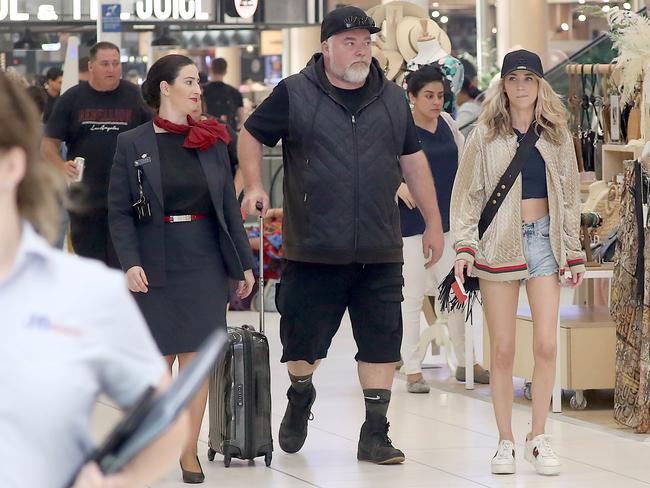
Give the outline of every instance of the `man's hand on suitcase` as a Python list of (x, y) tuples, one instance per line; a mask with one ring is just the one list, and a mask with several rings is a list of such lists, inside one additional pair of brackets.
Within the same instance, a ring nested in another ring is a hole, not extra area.
[[(260, 215), (265, 216), (267, 211), (269, 208), (269, 199), (267, 194), (263, 188), (247, 188), (245, 192), (244, 201), (243, 199), (242, 206), (248, 215)], [(261, 203), (261, 208), (259, 208)]]
[(107, 476), (102, 474), (96, 463), (92, 462), (85, 465), (79, 473), (72, 488), (128, 488), (133, 486), (127, 475), (123, 473), (119, 473)]
[(251, 269), (244, 271), (245, 281), (240, 281), (236, 293), (239, 298), (243, 299), (249, 296), (252, 291), (253, 287), (255, 283), (255, 278)]

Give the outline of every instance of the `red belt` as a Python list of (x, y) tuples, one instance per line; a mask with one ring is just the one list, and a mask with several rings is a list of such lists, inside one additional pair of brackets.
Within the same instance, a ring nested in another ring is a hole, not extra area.
[(197, 214), (191, 215), (184, 215), (164, 216), (164, 222), (170, 223), (189, 222), (200, 220), (205, 218), (208, 216)]

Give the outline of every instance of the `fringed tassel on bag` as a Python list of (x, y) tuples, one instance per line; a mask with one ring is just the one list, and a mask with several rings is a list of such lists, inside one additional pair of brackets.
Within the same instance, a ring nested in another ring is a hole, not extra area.
[(441, 310), (449, 313), (455, 310), (465, 310), (466, 320), (470, 319), (474, 303), (478, 300), (479, 284), (477, 277), (469, 277), (465, 274), (464, 284), (463, 285), (468, 296), (466, 301), (463, 303), (460, 302), (453, 291), (452, 285), (455, 281), (455, 275), (453, 268), (448, 275), (438, 287), (439, 293), (438, 299), (440, 303)]

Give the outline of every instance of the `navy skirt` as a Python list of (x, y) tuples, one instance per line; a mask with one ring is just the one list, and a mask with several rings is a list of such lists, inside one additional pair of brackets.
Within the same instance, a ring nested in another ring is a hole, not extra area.
[(149, 287), (148, 293), (133, 293), (162, 355), (170, 355), (195, 351), (214, 329), (226, 327), (226, 307), (230, 280), (226, 273), (218, 238), (219, 228), (216, 219), (203, 219), (192, 222), (166, 223), (164, 228), (166, 264), (166, 285), (161, 287)]

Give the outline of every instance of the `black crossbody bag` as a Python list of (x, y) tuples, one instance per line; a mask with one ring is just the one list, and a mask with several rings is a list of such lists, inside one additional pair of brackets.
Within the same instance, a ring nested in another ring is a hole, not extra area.
[[(526, 134), (518, 145), (516, 152), (510, 164), (502, 176), (487, 202), (481, 214), (478, 225), (479, 240), (481, 239), (496, 215), (499, 208), (522, 170), (524, 163), (541, 135), (541, 130), (534, 122), (529, 128)], [(467, 275), (466, 267), (464, 271), (464, 287), (467, 294), (467, 300), (463, 302), (459, 301), (454, 292), (452, 299), (452, 286), (455, 282), (455, 271), (453, 266), (450, 272), (439, 286), (439, 298), (441, 310), (449, 312), (456, 310), (465, 310), (467, 318), (470, 317), (473, 304), (478, 297), (479, 287), (478, 277)]]

